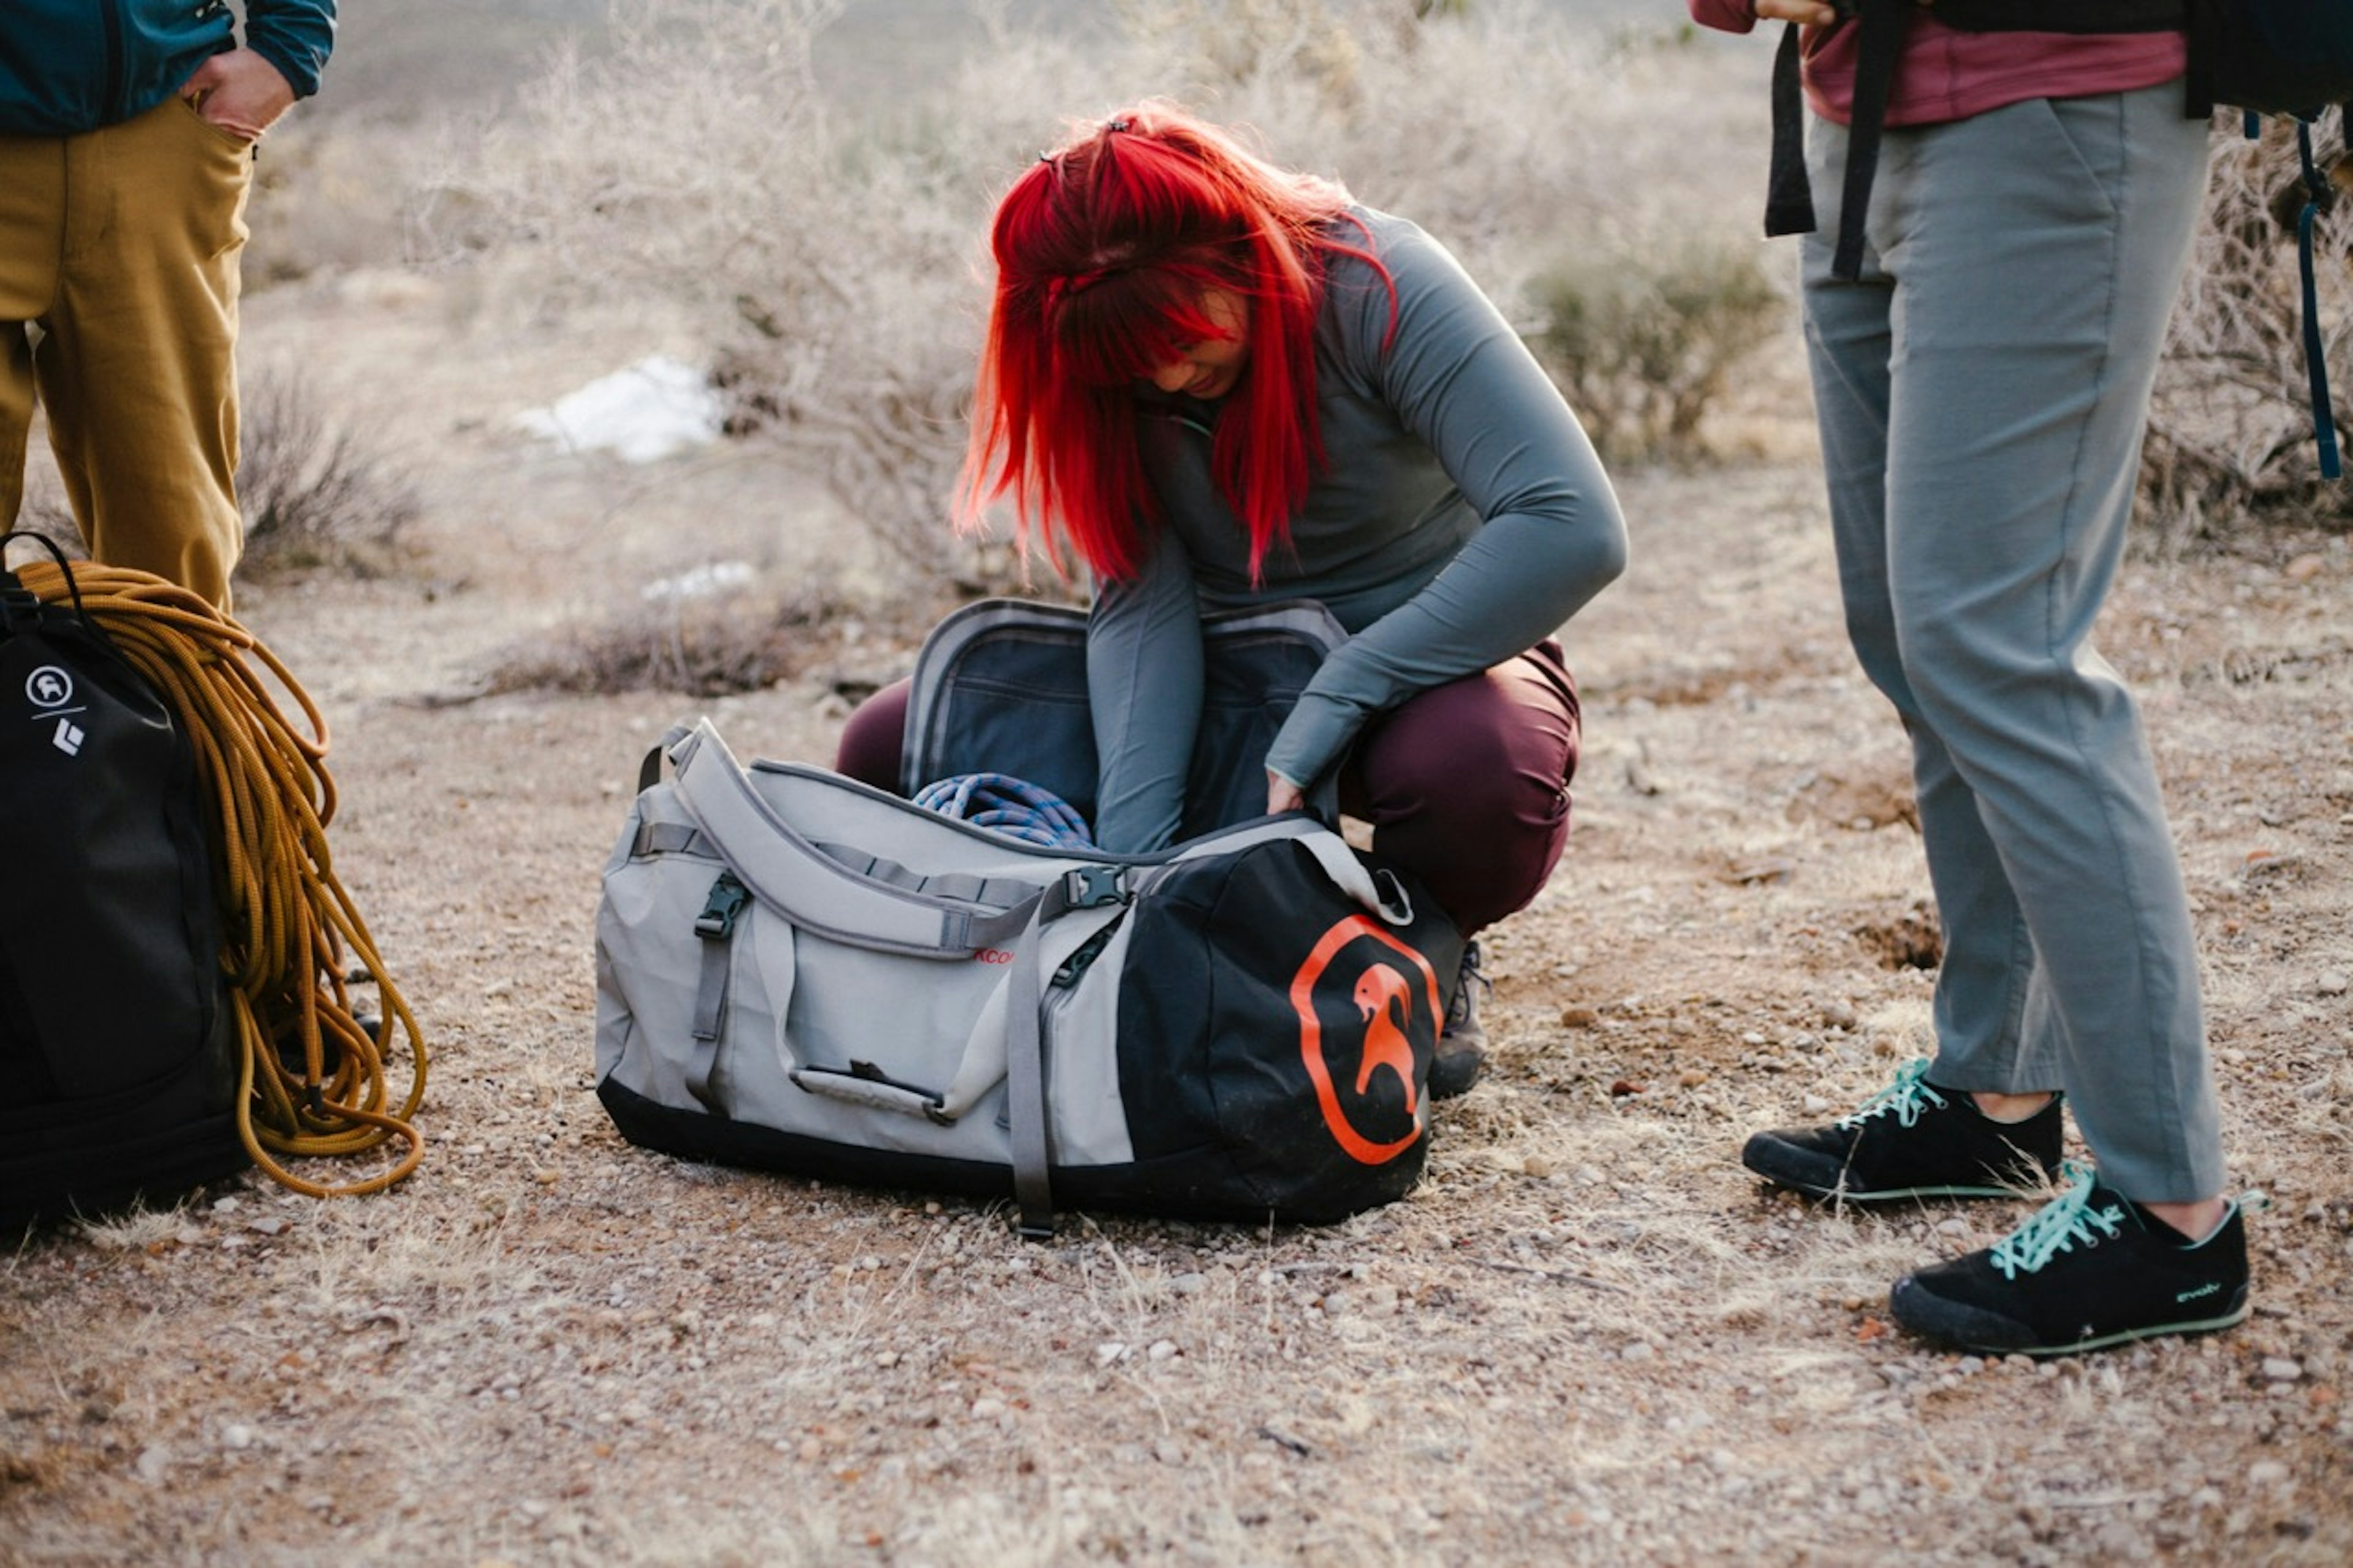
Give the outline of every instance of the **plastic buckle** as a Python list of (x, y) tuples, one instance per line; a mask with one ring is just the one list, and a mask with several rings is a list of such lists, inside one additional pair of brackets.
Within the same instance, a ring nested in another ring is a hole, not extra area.
[(723, 872), (713, 883), (703, 909), (694, 922), (695, 934), (706, 941), (725, 941), (732, 937), (737, 916), (750, 900), (748, 889), (730, 872)]
[(1071, 909), (1095, 908), (1129, 901), (1124, 869), (1111, 866), (1086, 866), (1066, 871), (1064, 878), (1064, 891), (1067, 906)]

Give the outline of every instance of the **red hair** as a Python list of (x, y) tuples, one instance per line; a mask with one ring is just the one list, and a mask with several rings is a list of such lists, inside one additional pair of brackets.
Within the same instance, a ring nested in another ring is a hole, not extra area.
[(1025, 545), (1034, 526), (1058, 568), (1068, 542), (1103, 581), (1131, 577), (1141, 564), (1145, 530), (1159, 524), (1159, 507), (1145, 479), (1138, 442), (1137, 387), (1189, 344), (1228, 337), (1201, 306), (1206, 290), (1226, 290), (1244, 302), (1249, 361), (1219, 415), (1212, 449), (1213, 480), (1247, 530), (1253, 577), (1271, 547), (1288, 539), (1289, 523), (1324, 458), (1314, 396), (1314, 329), (1331, 254), (1355, 255), (1388, 278), (1376, 257), (1341, 238), (1349, 196), (1336, 183), (1278, 169), (1242, 149), (1229, 134), (1169, 104), (1150, 100), (1084, 132), (1028, 170), (998, 203), (991, 232), (997, 278), (957, 511), (966, 527), (992, 502), (1009, 496)]

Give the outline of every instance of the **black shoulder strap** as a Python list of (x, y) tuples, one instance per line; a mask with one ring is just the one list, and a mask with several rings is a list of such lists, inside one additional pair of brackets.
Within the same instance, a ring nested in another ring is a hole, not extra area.
[(1765, 233), (1767, 237), (1812, 232), (1817, 227), (1803, 148), (1803, 117), (1799, 25), (1786, 24), (1774, 61), (1771, 91), (1771, 142)]
[(1840, 228), (1831, 268), (1832, 277), (1852, 282), (1859, 277), (1869, 197), (1875, 174), (1882, 132), (1906, 23), (1915, 7), (1911, 0), (1861, 0), (1856, 67), (1846, 164), (1843, 173)]

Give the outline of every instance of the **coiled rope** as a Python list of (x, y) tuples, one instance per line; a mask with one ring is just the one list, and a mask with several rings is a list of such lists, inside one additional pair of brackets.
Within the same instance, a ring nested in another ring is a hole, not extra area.
[(947, 777), (923, 787), (913, 798), (917, 805), (1041, 846), (1058, 848), (1095, 848), (1089, 826), (1074, 807), (1045, 787), (1001, 773), (985, 772)]
[[(199, 595), (147, 573), (83, 563), (33, 562), (16, 572), (25, 587), (47, 603), (74, 602), (170, 705), (195, 748), (200, 788), (216, 820), (223, 969), (240, 1038), (237, 1128), (253, 1162), (285, 1187), (317, 1197), (379, 1192), (406, 1177), (421, 1163), (425, 1141), (411, 1121), (423, 1100), (428, 1053), (415, 1018), (385, 969), (363, 919), (332, 872), (325, 829), (336, 807), (335, 787), (325, 765), (328, 730), (316, 706), (288, 669), (250, 632)], [(384, 1048), (352, 1010), (350, 956), (377, 989), (384, 1020), (399, 1024), (409, 1058), (409, 1083), (398, 1110), (390, 1110)], [(289, 1171), (280, 1157), (357, 1156), (396, 1138), (407, 1146), (392, 1168), (343, 1185), (313, 1182)], [(308, 732), (290, 722), (255, 664), (300, 707)]]

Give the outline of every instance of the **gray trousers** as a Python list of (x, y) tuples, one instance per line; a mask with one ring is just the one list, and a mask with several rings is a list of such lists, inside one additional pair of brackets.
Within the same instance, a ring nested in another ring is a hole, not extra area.
[(2127, 94), (2023, 102), (1963, 121), (1887, 132), (1873, 192), (1862, 278), (1852, 284), (1829, 278), (1845, 130), (1817, 119), (1810, 128), (1818, 228), (1802, 253), (1805, 321), (1848, 632), (1865, 672), (1895, 706), (1910, 736), (1925, 848), (1947, 944), (1935, 1000), (1935, 1084), (1969, 1091), (2064, 1090), (2106, 1181), (2140, 1202), (2190, 1202), (2221, 1193), (2224, 1170), (2186, 895), (2152, 761), (2131, 695), (2087, 640), (2124, 546), (2154, 371), (2199, 215), (2209, 130), (2182, 118), (2179, 83)]

